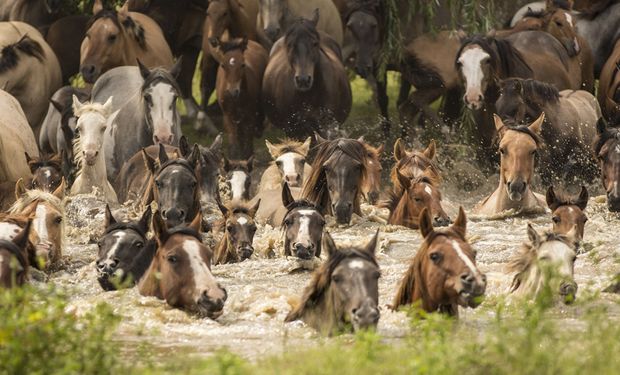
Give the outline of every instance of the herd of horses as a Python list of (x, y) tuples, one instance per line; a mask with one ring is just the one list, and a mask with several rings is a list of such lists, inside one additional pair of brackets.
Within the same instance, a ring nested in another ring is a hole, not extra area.
[[(354, 214), (362, 216), (362, 201), (388, 210), (387, 224), (419, 230), (424, 240), (396, 289), (391, 309), (414, 305), (457, 317), (459, 306), (475, 308), (483, 301), (487, 277), (476, 267), (476, 251), (468, 242), (466, 213), (461, 206), (454, 221), (442, 206), (442, 178), (435, 140), (422, 150), (410, 149), (401, 138), (394, 145), (389, 191), (383, 191), (381, 158), (385, 145), (374, 146), (365, 140), (342, 137), (339, 128), (351, 110), (352, 94), (346, 68), (350, 62), (375, 90), (386, 134), (391, 128), (379, 54), (386, 30), (384, 4), (377, 0), (292, 0), (128, 1), (118, 10), (106, 9), (100, 0), (93, 1), (93, 15), (58, 15), (58, 2), (11, 0), (0, 5), (0, 41), (0, 177), (3, 212), (0, 216), (0, 286), (9, 288), (27, 283), (30, 266), (47, 271), (61, 266), (65, 220), (65, 196), (96, 193), (106, 203), (104, 228), (98, 243), (97, 278), (104, 291), (137, 285), (140, 294), (164, 299), (169, 305), (215, 319), (223, 313), (228, 293), (212, 274), (210, 267), (254, 258), (253, 239), (259, 225), (283, 228), (283, 255), (305, 260), (326, 258), (285, 321), (300, 320), (326, 334), (375, 327), (380, 319), (378, 282), (381, 272), (375, 255), (379, 231), (363, 247), (338, 246), (326, 229), (326, 216), (333, 216), (338, 225), (350, 225)], [(401, 72), (400, 112), (441, 123), (455, 113), (448, 105), (458, 96), (476, 118), (475, 146), (481, 163), (496, 164), (499, 154), (499, 181), (497, 189), (474, 208), (472, 213), (488, 217), (507, 212), (515, 215), (552, 213), (552, 230), (541, 234), (528, 225), (528, 241), (510, 262), (513, 293), (533, 297), (547, 285), (568, 304), (578, 293), (572, 270), (584, 235), (588, 194), (585, 186), (575, 197), (552, 187), (551, 180), (567, 186), (575, 180), (589, 181), (600, 172), (610, 211), (620, 211), (620, 99), (617, 39), (620, 2), (596, 1), (581, 12), (573, 11), (573, 1), (550, 0), (529, 5), (515, 16), (509, 29), (471, 36), (453, 30), (423, 34), (402, 8), (403, 59), (386, 65)], [(227, 149), (221, 134), (208, 146), (190, 143), (182, 133), (177, 101), (179, 97), (198, 128), (215, 128), (206, 115), (208, 99), (214, 91), (221, 109)], [(282, 129), (289, 138), (265, 144), (272, 159), (252, 197), (253, 138), (261, 136), (265, 122)], [(110, 206), (131, 205), (143, 213), (137, 221), (117, 220)], [(191, 95), (191, 81), (200, 51), (202, 107)], [(532, 184), (536, 164), (548, 189), (545, 197), (533, 191)], [(84, 89), (61, 85), (78, 72), (89, 85)], [(429, 104), (445, 95), (446, 110), (436, 113)], [(226, 179), (230, 200), (221, 195), (220, 178)], [(214, 222), (206, 219), (214, 206), (222, 217)], [(215, 233), (214, 246), (202, 240), (206, 232)], [(39, 5), (23, 15), (24, 3)], [(595, 78), (599, 78), (598, 99), (593, 95)]]

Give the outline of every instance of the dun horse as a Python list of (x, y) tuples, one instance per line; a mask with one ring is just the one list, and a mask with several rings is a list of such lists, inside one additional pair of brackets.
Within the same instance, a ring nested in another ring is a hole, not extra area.
[(323, 249), (328, 255), (327, 261), (315, 272), (312, 280), (304, 292), (300, 304), (287, 315), (285, 321), (303, 320), (307, 324), (322, 333), (331, 335), (346, 331), (357, 331), (376, 327), (380, 317), (378, 302), (379, 293), (378, 286), (378, 280), (381, 275), (375, 255), (378, 239), (378, 230), (371, 240), (362, 248), (348, 247), (337, 247), (329, 232), (323, 235)]
[(575, 239), (579, 241), (583, 240), (585, 223), (588, 219), (584, 212), (588, 202), (588, 192), (585, 186), (582, 186), (579, 196), (571, 196), (565, 193), (556, 192), (552, 185), (547, 189), (546, 198), (546, 202), (552, 213), (553, 229), (553, 233), (564, 235), (568, 235), (569, 232), (575, 228)]
[(311, 167), (306, 160), (310, 147), (312, 137), (308, 137), (303, 143), (294, 140), (286, 139), (282, 140), (279, 144), (272, 144), (269, 140), (265, 140), (266, 145), (273, 161), (263, 173), (259, 185), (258, 191), (276, 190), (282, 186), (282, 182), (286, 182), (289, 187), (301, 187), (311, 172)]

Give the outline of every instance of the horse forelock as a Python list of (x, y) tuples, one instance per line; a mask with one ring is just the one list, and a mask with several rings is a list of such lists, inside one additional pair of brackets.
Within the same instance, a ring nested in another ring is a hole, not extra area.
[(291, 139), (285, 138), (280, 140), (280, 143), (272, 146), (275, 150), (275, 158), (276, 158), (284, 154), (289, 152), (296, 153), (305, 157), (308, 152), (302, 152), (303, 146), (303, 142)]
[(201, 234), (197, 231), (185, 225), (179, 225), (167, 230), (167, 233), (170, 239), (172, 236), (179, 235), (188, 236), (192, 237), (198, 241), (202, 243), (202, 238)]
[(288, 29), (285, 34), (284, 39), (286, 45), (293, 44), (297, 44), (301, 40), (308, 38), (316, 40), (320, 40), (320, 35), (317, 29), (311, 21), (303, 18), (298, 18)]
[(144, 81), (141, 88), (142, 93), (146, 92), (147, 90), (159, 83), (163, 83), (172, 86), (175, 91), (179, 94), (181, 93), (181, 89), (176, 80), (166, 69), (159, 67), (150, 70), (148, 77)]
[(103, 9), (92, 16), (88, 22), (86, 26), (87, 31), (93, 26), (95, 22), (101, 19), (109, 19), (121, 30), (122, 26), (118, 17), (118, 11), (111, 9)]
[(194, 168), (189, 161), (186, 160), (181, 158), (177, 158), (179, 159), (171, 159), (161, 164), (159, 168), (155, 174), (155, 176), (157, 176), (163, 172), (163, 170), (171, 166), (179, 166), (186, 170), (190, 171), (192, 175), (196, 178), (196, 172)]
[(39, 202), (43, 202), (48, 204), (56, 210), (62, 214), (64, 211), (63, 201), (59, 198), (52, 194), (52, 193), (36, 189), (31, 189), (33, 190), (28, 190), (10, 207), (9, 212), (11, 214), (18, 214), (24, 211), (28, 207), (34, 203)]
[(144, 239), (146, 239), (146, 234), (140, 227), (138, 223), (134, 222), (118, 222), (108, 226), (105, 230), (103, 235), (106, 235), (112, 232), (122, 230), (122, 231), (131, 230), (135, 232)]
[(344, 18), (347, 21), (351, 15), (356, 12), (361, 12), (369, 14), (376, 17), (380, 16), (382, 12), (382, 2), (379, 0), (351, 0), (347, 2), (347, 12)]
[(39, 61), (43, 62), (45, 55), (42, 47), (36, 40), (31, 39), (26, 33), (20, 40), (15, 43), (7, 45), (0, 50), (0, 74), (14, 68), (20, 62), (20, 56), (18, 52), (24, 53), (22, 54), (33, 57)]
[[(498, 134), (502, 131), (512, 130), (530, 136), (534, 141), (537, 147), (541, 147), (543, 140), (541, 136), (537, 134), (530, 130), (528, 126), (517, 124), (510, 124), (504, 123), (504, 126), (500, 130)], [(498, 141), (502, 141), (499, 138)]]

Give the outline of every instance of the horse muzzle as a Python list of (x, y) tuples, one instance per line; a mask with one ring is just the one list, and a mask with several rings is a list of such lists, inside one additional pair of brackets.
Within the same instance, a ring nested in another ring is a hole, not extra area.
[(445, 216), (436, 216), (433, 221), (433, 226), (438, 227), (445, 227), (449, 225), (450, 225), (451, 221), (449, 217)]
[(507, 192), (511, 201), (521, 201), (524, 197), (527, 186), (527, 182), (518, 179), (514, 181), (507, 181), (506, 186)]
[(475, 92), (477, 93), (469, 93), (465, 94), (463, 98), (464, 102), (469, 109), (474, 110), (478, 110), (482, 108), (483, 106), (484, 99), (484, 95), (479, 92)]
[(83, 158), (87, 165), (89, 166), (93, 166), (96, 164), (99, 153), (99, 151), (97, 150), (84, 150), (83, 153)]
[(295, 86), (297, 90), (304, 92), (308, 91), (312, 88), (313, 82), (313, 76), (311, 75), (296, 75), (294, 79)]
[(304, 260), (308, 260), (312, 259), (315, 255), (315, 248), (314, 244), (308, 244), (294, 243), (291, 250), (294, 255), (298, 258)]
[(269, 38), (271, 42), (275, 42), (276, 39), (280, 32), (280, 28), (276, 26), (269, 26), (264, 29), (264, 31), (265, 35)]
[(197, 302), (197, 308), (199, 315), (205, 316), (212, 319), (216, 319), (223, 314), (223, 310), (225, 302), (227, 299), (227, 294), (226, 290), (218, 285), (218, 288), (223, 292), (223, 296), (214, 298), (209, 295), (209, 291), (204, 291), (201, 295)]
[(250, 245), (244, 245), (238, 248), (237, 249), (237, 253), (240, 261), (243, 261), (250, 258), (252, 255), (254, 251), (253, 247)]
[(461, 289), (458, 294), (458, 304), (465, 307), (475, 308), (482, 302), (486, 289), (487, 280), (486, 275), (482, 274), (475, 275), (469, 272), (460, 275), (460, 281)]
[(559, 292), (563, 302), (566, 304), (571, 304), (575, 300), (578, 287), (575, 281), (569, 280), (571, 281), (564, 281), (560, 283)]
[(367, 200), (369, 204), (374, 205), (378, 202), (380, 195), (381, 194), (377, 191), (370, 191), (367, 195)]
[(337, 203), (332, 206), (333, 212), (336, 218), (337, 224), (349, 224), (352, 217), (353, 210), (352, 207), (352, 203)]
[(289, 187), (300, 187), (301, 185), (301, 176), (298, 174), (289, 174), (285, 176), (285, 180)]
[(100, 74), (100, 69), (96, 66), (93, 64), (85, 64), (80, 67), (80, 74), (81, 72), (83, 79), (88, 83), (94, 84)]
[(185, 220), (186, 215), (184, 210), (175, 208), (172, 208), (168, 210), (162, 210), (161, 214), (167, 225), (170, 228), (183, 224)]
[(369, 300), (364, 303), (361, 307), (352, 309), (351, 312), (351, 322), (353, 326), (354, 331), (373, 329), (377, 326), (380, 316), (379, 310), (375, 302)]

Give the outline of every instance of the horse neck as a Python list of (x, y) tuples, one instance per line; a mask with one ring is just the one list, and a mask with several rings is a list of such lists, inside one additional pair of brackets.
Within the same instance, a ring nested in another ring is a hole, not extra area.
[(97, 157), (96, 162), (93, 166), (89, 166), (85, 161), (82, 161), (82, 166), (81, 170), (80, 175), (85, 186), (102, 186), (108, 183), (107, 176), (107, 172), (105, 160), (105, 156), (103, 152), (99, 152)]
[[(153, 296), (163, 300), (163, 295), (161, 290), (159, 281), (157, 275), (159, 268), (158, 261), (156, 257), (157, 250), (156, 248), (155, 253), (153, 260), (142, 277), (139, 281), (138, 286), (140, 294), (146, 296)], [(157, 248), (157, 245), (154, 246)]]
[(411, 215), (410, 204), (410, 200), (409, 195), (407, 190), (403, 188), (403, 193), (390, 216), (389, 223), (396, 225), (401, 225), (412, 228), (413, 227), (417, 227), (418, 223), (415, 221), (415, 217)]

